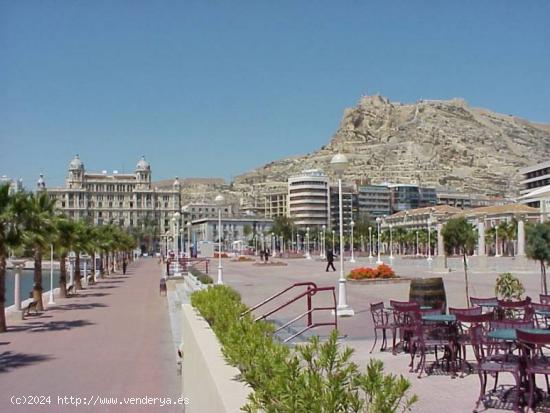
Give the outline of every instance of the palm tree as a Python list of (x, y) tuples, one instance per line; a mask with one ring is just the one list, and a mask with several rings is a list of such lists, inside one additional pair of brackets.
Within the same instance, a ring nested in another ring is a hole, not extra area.
[(460, 252), (463, 258), (463, 265), (465, 277), (465, 285), (467, 306), (470, 307), (469, 290), (469, 285), (467, 265), (467, 254), (475, 245), (475, 234), (472, 225), (468, 223), (464, 217), (450, 219), (443, 228), (442, 233), (444, 240), (445, 252), (450, 255), (456, 250)]
[(534, 259), (540, 262), (541, 272), (541, 288), (544, 294), (548, 294), (546, 274), (546, 265), (550, 260), (550, 223), (548, 222), (536, 224), (527, 228), (526, 237), (527, 242), (526, 245), (526, 254), (529, 258)]
[(67, 295), (67, 273), (66, 262), (68, 254), (74, 247), (76, 235), (75, 222), (63, 216), (61, 216), (56, 219), (56, 230), (55, 248), (58, 253), (60, 262), (60, 274), (59, 279), (60, 297), (65, 298)]
[(9, 184), (0, 185), (0, 333), (6, 331), (5, 307), (6, 261), (8, 253), (8, 248), (14, 250), (19, 250), (22, 246), (22, 236), (23, 228), (22, 219), (24, 215), (26, 207), (26, 194), (20, 193), (13, 195), (9, 195)]
[(92, 248), (91, 244), (94, 235), (91, 226), (84, 221), (77, 221), (75, 224), (75, 235), (74, 250), (76, 254), (75, 269), (75, 287), (78, 289), (82, 289), (81, 275), (80, 266), (80, 256), (82, 252), (89, 252)]
[(56, 229), (55, 224), (55, 202), (45, 193), (27, 194), (27, 206), (24, 217), (25, 226), (25, 230), (22, 235), (26, 247), (32, 249), (34, 260), (34, 275), (33, 298), (37, 303), (37, 310), (43, 310), (42, 293), (42, 261), (43, 253), (53, 241)]

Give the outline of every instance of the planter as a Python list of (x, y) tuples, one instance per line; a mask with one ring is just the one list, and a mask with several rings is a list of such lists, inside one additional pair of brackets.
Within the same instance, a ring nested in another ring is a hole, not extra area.
[(446, 294), (443, 279), (439, 277), (434, 278), (427, 278), (423, 279), (421, 278), (412, 280), (410, 286), (409, 300), (417, 302), (422, 306), (428, 306), (432, 308), (439, 308), (446, 309)]
[(271, 261), (267, 263), (257, 262), (256, 262), (252, 265), (259, 266), (287, 266), (287, 263), (286, 263), (279, 261)]
[(393, 278), (376, 278), (356, 280), (347, 278), (347, 282), (351, 284), (370, 284), (368, 285), (386, 284), (407, 283), (411, 282), (412, 278), (402, 277), (395, 277)]

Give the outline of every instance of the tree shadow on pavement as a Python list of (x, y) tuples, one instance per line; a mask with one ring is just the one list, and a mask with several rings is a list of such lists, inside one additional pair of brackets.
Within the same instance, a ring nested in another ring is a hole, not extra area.
[(6, 373), (14, 369), (34, 364), (52, 359), (53, 357), (47, 355), (33, 354), (18, 353), (14, 353), (10, 351), (0, 353), (0, 373)]
[(83, 296), (88, 297), (101, 297), (106, 296), (111, 294), (100, 292), (96, 292), (98, 293), (88, 293)]
[(45, 332), (52, 331), (60, 331), (69, 330), (74, 328), (87, 326), (96, 324), (86, 320), (73, 320), (71, 321), (52, 321), (44, 323), (38, 322), (33, 322), (25, 324), (20, 326), (8, 327), (8, 331), (13, 332), (23, 332), (23, 331), (35, 333)]
[(103, 308), (108, 307), (108, 306), (102, 303), (69, 303), (71, 304), (66, 304), (58, 306), (58, 309), (67, 310), (83, 310), (97, 308)]
[(116, 285), (115, 285), (113, 286), (100, 286), (94, 288), (96, 289), (111, 289), (120, 287)]

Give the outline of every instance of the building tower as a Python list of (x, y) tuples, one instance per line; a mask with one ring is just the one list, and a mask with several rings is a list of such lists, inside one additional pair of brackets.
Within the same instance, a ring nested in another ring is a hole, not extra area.
[(69, 165), (69, 172), (67, 180), (67, 187), (70, 189), (81, 189), (83, 185), (84, 175), (85, 170), (83, 162), (80, 159), (77, 153)]
[(151, 185), (151, 171), (150, 164), (146, 161), (143, 155), (137, 164), (135, 172), (137, 180), (137, 189), (150, 189)]
[(46, 184), (44, 180), (44, 175), (40, 173), (39, 178), (37, 181), (37, 192), (42, 192), (46, 191)]

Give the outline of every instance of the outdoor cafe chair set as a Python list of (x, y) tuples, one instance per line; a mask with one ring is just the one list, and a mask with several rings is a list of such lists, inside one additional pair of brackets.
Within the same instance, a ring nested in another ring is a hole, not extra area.
[[(392, 353), (395, 354), (399, 344), (402, 344), (405, 351), (409, 351), (409, 342), (414, 329), (412, 322), (412, 314), (418, 311), (423, 314), (429, 314), (433, 313), (440, 314), (443, 310), (429, 307), (424, 307), (415, 302), (409, 302), (390, 300), (390, 307), (385, 307), (383, 302), (374, 303), (370, 305), (374, 326), (375, 340), (372, 348), (370, 352), (372, 352), (376, 346), (378, 338), (378, 332), (382, 332), (382, 341), (380, 351), (386, 351), (388, 338), (387, 331), (389, 330), (392, 335)], [(398, 336), (400, 341), (397, 341)]]
[[(550, 330), (533, 328), (535, 322), (522, 320), (506, 320), (504, 321), (489, 321), (489, 331), (481, 324), (474, 327), (470, 330), (471, 342), (477, 362), (477, 371), (480, 381), (480, 393), (473, 412), (476, 412), (480, 404), (486, 396), (487, 380), (489, 374), (495, 378), (493, 393), (496, 392), (500, 373), (508, 373), (512, 375), (515, 382), (513, 403), (515, 412), (524, 412), (520, 405), (522, 401), (529, 407), (535, 409), (535, 394), (541, 390), (536, 388), (535, 375), (540, 374), (545, 376), (547, 392), (550, 392), (550, 385), (548, 379), (550, 372)], [(528, 400), (524, 400), (525, 394), (528, 394)]]

